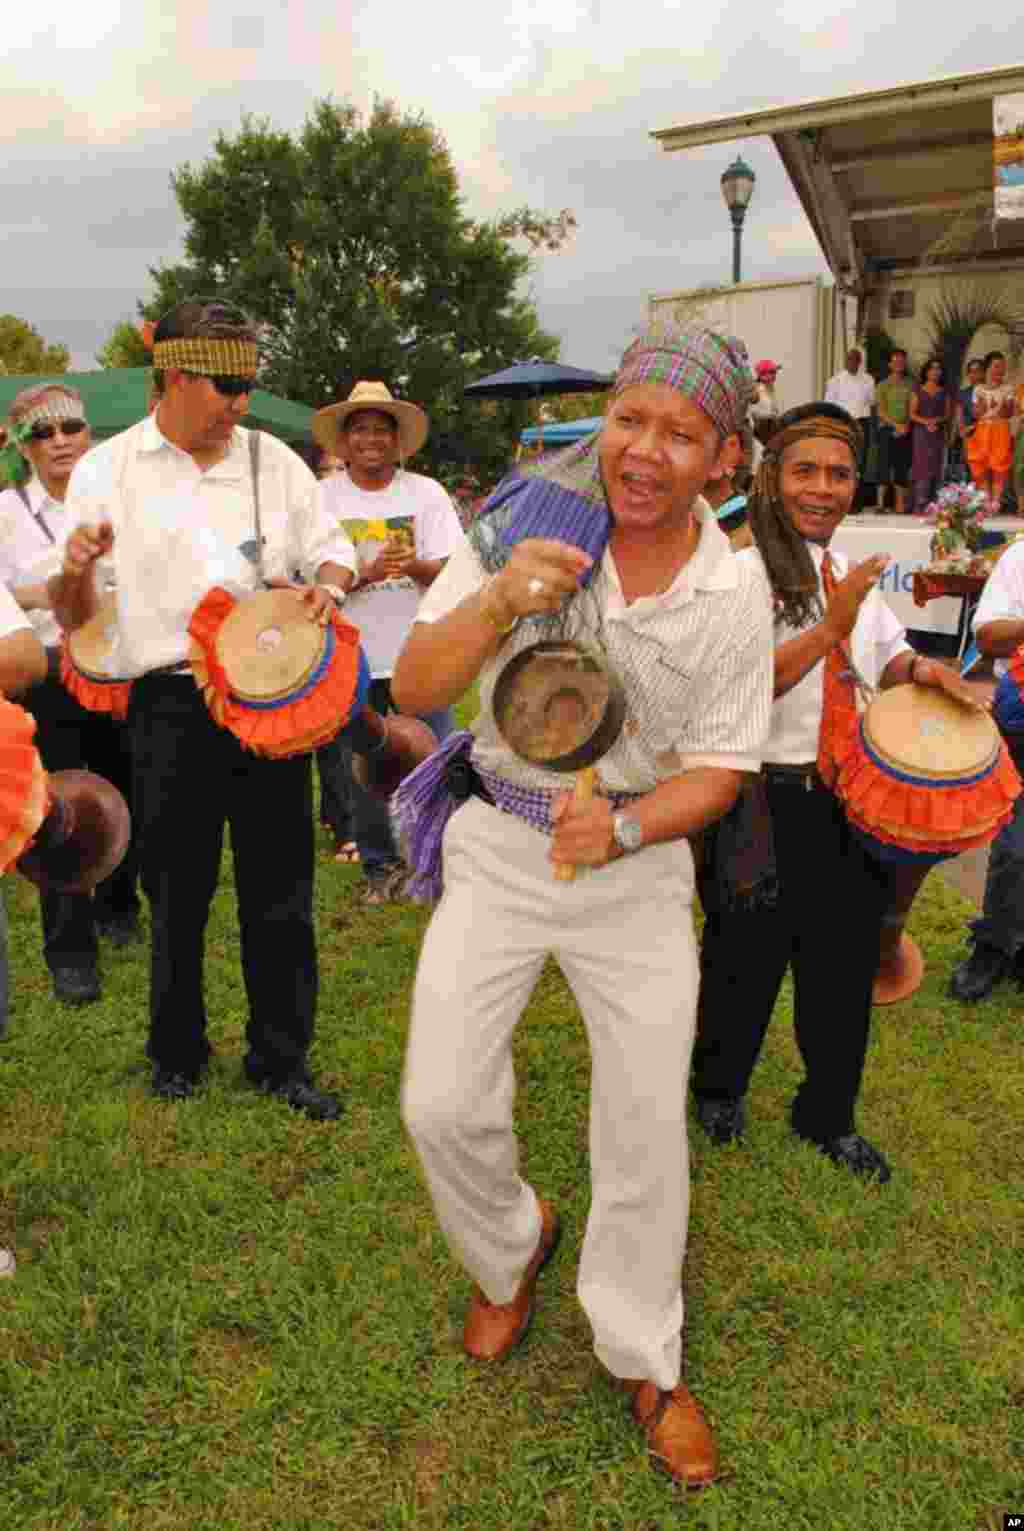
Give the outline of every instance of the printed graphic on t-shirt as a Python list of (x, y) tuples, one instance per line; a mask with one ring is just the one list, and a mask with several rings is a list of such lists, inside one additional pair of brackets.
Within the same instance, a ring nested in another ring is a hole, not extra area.
[[(415, 556), (416, 547), (414, 517), (409, 514), (370, 519), (345, 517), (343, 524), (344, 529), (354, 545), (360, 571), (371, 565), (385, 548), (409, 557)], [(387, 584), (411, 583), (406, 576), (401, 579), (381, 582)]]

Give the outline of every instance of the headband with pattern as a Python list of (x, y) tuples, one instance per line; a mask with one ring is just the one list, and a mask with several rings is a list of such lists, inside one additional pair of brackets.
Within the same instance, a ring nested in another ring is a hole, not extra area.
[(756, 389), (746, 348), (742, 341), (695, 322), (652, 328), (634, 342), (624, 356), (613, 386), (613, 397), (635, 384), (659, 383), (668, 385), (691, 400), (709, 416), (724, 438), (743, 429)]
[(258, 369), (258, 351), (254, 341), (235, 338), (213, 337), (182, 337), (157, 341), (153, 347), (153, 366), (158, 370), (178, 369), (210, 376), (229, 376), (254, 377)]

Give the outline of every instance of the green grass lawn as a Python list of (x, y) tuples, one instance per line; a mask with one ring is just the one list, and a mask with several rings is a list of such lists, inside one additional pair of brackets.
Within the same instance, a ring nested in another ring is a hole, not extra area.
[[(574, 1297), (575, 1264), (588, 1206), (587, 1053), (579, 1016), (556, 970), (545, 972), (519, 1033), (520, 1120), (528, 1175), (564, 1211), (567, 1237), (542, 1286), (531, 1337), (509, 1362), (489, 1370), (467, 1362), (458, 1341), (467, 1283), (447, 1255), (399, 1123), (398, 1095), (409, 994), (425, 914), (408, 906), (362, 909), (356, 872), (322, 858), (318, 894), (322, 987), (315, 1070), (348, 1097), (341, 1124), (313, 1125), (243, 1087), (239, 1074), (244, 1008), (228, 865), (210, 928), (207, 977), (215, 1056), (209, 1084), (193, 1102), (166, 1106), (149, 1098), (143, 1058), (146, 953), (104, 953), (105, 999), (80, 1013), (54, 1005), (41, 961), (34, 890), (16, 876), (5, 879), (15, 990), (10, 1038), (0, 1047), (0, 1242), (17, 1248), (17, 1277), (0, 1285), (0, 1525), (43, 1531), (424, 1528), (701, 1528), (736, 1531), (1001, 1531), (1004, 1511), (1024, 1511), (1021, 1212), (1023, 1059), (1020, 994), (1010, 987), (968, 1012), (944, 999), (945, 978), (959, 948), (965, 905), (933, 876), (910, 922), (929, 959), (928, 980), (912, 1001), (877, 1013), (860, 1123), (893, 1161), (893, 1184), (869, 1189), (790, 1137), (784, 1117), (799, 1071), (784, 999), (754, 1081), (747, 1146), (715, 1151), (693, 1130), (693, 1207), (687, 1272), (689, 1379), (715, 1421), (729, 1477), (703, 1495), (685, 1498), (647, 1467), (641, 1438), (591, 1356), (588, 1328)], [(836, 925), (836, 983), (842, 983), (842, 911)]]

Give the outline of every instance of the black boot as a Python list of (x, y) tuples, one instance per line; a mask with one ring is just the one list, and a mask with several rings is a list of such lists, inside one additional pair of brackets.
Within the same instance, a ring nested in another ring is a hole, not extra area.
[(976, 942), (970, 955), (956, 967), (952, 975), (949, 988), (951, 996), (964, 1003), (975, 1003), (987, 997), (999, 982), (1009, 974), (1012, 966), (1012, 959), (998, 949), (982, 942)]

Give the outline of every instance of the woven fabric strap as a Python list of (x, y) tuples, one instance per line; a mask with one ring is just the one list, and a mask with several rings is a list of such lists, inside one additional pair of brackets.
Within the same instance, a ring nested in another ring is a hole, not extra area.
[(229, 376), (254, 377), (258, 369), (258, 352), (255, 342), (233, 338), (207, 337), (188, 337), (158, 341), (153, 347), (153, 365), (157, 370), (178, 369), (213, 376)]
[[(520, 818), (533, 828), (550, 836), (553, 832), (551, 813), (553, 804), (560, 792), (537, 789), (527, 789), (511, 782), (499, 774), (476, 767), (478, 776), (490, 794), (497, 809)], [(642, 794), (630, 793), (604, 794), (616, 810), (633, 801)], [(571, 790), (571, 779), (567, 777), (565, 791)]]
[[(848, 639), (834, 645), (826, 655), (824, 666), (823, 704), (819, 735), (817, 766), (822, 781), (830, 788), (834, 787), (842, 767), (853, 748), (858, 726), (856, 695)], [(822, 583), (826, 603), (836, 589), (836, 577), (830, 553), (826, 550), (822, 565)]]

